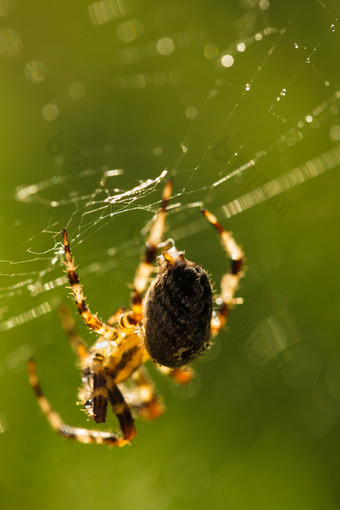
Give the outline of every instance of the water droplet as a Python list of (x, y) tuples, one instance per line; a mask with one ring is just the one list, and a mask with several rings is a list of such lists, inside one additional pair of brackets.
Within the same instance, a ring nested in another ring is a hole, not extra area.
[(310, 58), (308, 58), (310, 57), (306, 58), (305, 62), (308, 64), (310, 63)]
[(286, 90), (284, 87), (280, 93), (281, 96), (285, 96), (286, 94)]
[(246, 50), (246, 46), (245, 43), (241, 42), (242, 43), (238, 43), (237, 46), (237, 51), (241, 53), (245, 51)]
[(251, 86), (248, 82), (245, 86), (245, 90), (248, 91), (250, 90)]
[(335, 30), (335, 25), (333, 24), (331, 24), (329, 28), (330, 30), (330, 31), (334, 32)]
[(299, 47), (299, 46), (296, 42), (294, 45), (295, 50), (296, 49), (300, 48)]

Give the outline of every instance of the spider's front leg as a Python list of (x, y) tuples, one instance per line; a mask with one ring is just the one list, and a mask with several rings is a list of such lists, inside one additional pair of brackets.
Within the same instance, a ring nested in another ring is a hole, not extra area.
[(71, 287), (78, 310), (86, 324), (99, 335), (103, 336), (108, 340), (113, 340), (117, 342), (119, 341), (119, 334), (117, 329), (100, 320), (96, 315), (92, 314), (85, 301), (82, 286), (80, 283), (78, 275), (74, 264), (74, 260), (72, 256), (67, 233), (64, 228), (62, 232), (64, 246), (67, 272)]
[(221, 278), (221, 288), (220, 295), (217, 299), (218, 308), (213, 317), (211, 323), (211, 334), (216, 335), (222, 329), (226, 322), (231, 307), (234, 301), (234, 295), (238, 286), (240, 278), (243, 276), (244, 254), (230, 233), (226, 231), (218, 221), (216, 217), (207, 210), (203, 209), (202, 212), (207, 219), (215, 228), (219, 234), (224, 249), (231, 260), (230, 270)]
[(89, 353), (87, 348), (82, 338), (77, 330), (75, 321), (69, 307), (63, 303), (58, 307), (59, 316), (61, 323), (62, 327), (68, 338), (70, 342), (72, 348), (75, 353), (79, 359), (83, 368)]
[(37, 376), (35, 362), (32, 358), (27, 363), (30, 384), (37, 398), (40, 408), (54, 430), (67, 439), (73, 439), (79, 442), (89, 444), (87, 443), (105, 444), (111, 446), (123, 446), (129, 442), (128, 437), (120, 437), (113, 433), (73, 427), (65, 424), (58, 413), (54, 410), (48, 400), (43, 393)]

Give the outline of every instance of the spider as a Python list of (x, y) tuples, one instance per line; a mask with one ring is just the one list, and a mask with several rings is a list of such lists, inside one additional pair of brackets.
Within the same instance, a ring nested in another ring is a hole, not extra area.
[(218, 232), (223, 246), (231, 261), (230, 270), (221, 278), (221, 290), (213, 305), (213, 294), (208, 275), (200, 266), (186, 259), (183, 251), (178, 251), (174, 245), (157, 257), (158, 272), (146, 291), (152, 272), (158, 249), (165, 246), (161, 241), (165, 223), (166, 211), (172, 192), (172, 181), (168, 180), (164, 188), (161, 205), (146, 240), (145, 253), (138, 267), (134, 278), (130, 310), (120, 309), (105, 322), (91, 312), (86, 302), (71, 252), (67, 231), (63, 230), (62, 235), (67, 273), (77, 308), (87, 326), (99, 336), (90, 349), (85, 344), (76, 329), (74, 320), (68, 307), (64, 304), (59, 311), (62, 325), (79, 360), (82, 374), (82, 385), (79, 396), (88, 417), (97, 423), (105, 422), (108, 402), (117, 418), (121, 433), (73, 427), (65, 424), (43, 393), (37, 376), (34, 359), (28, 361), (29, 380), (42, 410), (53, 429), (66, 438), (81, 442), (123, 446), (131, 441), (136, 435), (133, 413), (149, 420), (159, 417), (165, 410), (143, 363), (151, 359), (161, 371), (168, 374), (179, 384), (187, 384), (193, 376), (193, 370), (187, 365), (203, 353), (209, 345), (209, 339), (217, 334), (225, 325), (242, 272), (244, 254), (231, 235), (225, 230), (211, 213), (203, 208), (202, 213)]

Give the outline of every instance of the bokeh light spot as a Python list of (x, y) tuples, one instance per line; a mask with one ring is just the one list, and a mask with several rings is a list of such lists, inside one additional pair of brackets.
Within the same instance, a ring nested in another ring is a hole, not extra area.
[(77, 100), (80, 99), (84, 97), (86, 93), (86, 88), (83, 82), (74, 82), (70, 84), (68, 91), (69, 94), (72, 98)]
[(187, 119), (192, 120), (196, 118), (198, 114), (197, 108), (194, 106), (189, 106), (185, 111), (185, 115)]
[(46, 77), (47, 73), (47, 67), (43, 61), (37, 60), (33, 60), (29, 62), (28, 62), (25, 68), (25, 75), (28, 80), (34, 83), (38, 83), (44, 81)]
[(123, 23), (117, 26), (116, 32), (117, 38), (121, 41), (125, 43), (129, 43), (133, 41), (142, 35), (144, 31), (144, 27), (141, 21), (137, 19), (132, 19), (128, 21)]
[(50, 103), (45, 105), (44, 105), (42, 109), (42, 116), (45, 120), (50, 122), (55, 120), (58, 116), (60, 112), (58, 106), (54, 103)]
[(340, 140), (340, 127), (339, 125), (335, 125), (331, 127), (330, 127), (329, 131), (329, 135), (332, 140), (336, 141)]
[(218, 57), (219, 51), (218, 47), (214, 44), (210, 43), (211, 44), (206, 44), (203, 49), (203, 51), (204, 55), (207, 59), (212, 60), (216, 59)]
[(260, 0), (259, 4), (259, 8), (263, 11), (268, 10), (270, 7), (270, 1), (268, 0)]
[(163, 56), (167, 56), (172, 54), (175, 48), (174, 41), (170, 38), (162, 38), (157, 41), (156, 48), (158, 53)]
[(19, 33), (11, 29), (0, 29), (0, 56), (8, 58), (12, 58), (17, 56), (20, 52), (22, 48), (23, 44)]
[(232, 55), (228, 54), (226, 54), (222, 56), (221, 61), (222, 66), (227, 68), (231, 67), (234, 63), (234, 59)]

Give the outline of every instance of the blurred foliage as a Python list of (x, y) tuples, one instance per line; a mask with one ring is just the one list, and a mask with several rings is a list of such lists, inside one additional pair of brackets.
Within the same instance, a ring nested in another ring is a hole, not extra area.
[[(161, 186), (138, 202), (138, 210), (131, 204), (102, 221), (99, 215), (86, 217), (83, 198), (96, 190), (74, 167), (72, 179), (54, 187), (52, 176), (69, 175), (65, 161), (81, 155), (89, 169), (124, 169), (124, 174), (108, 182), (109, 192), (132, 189), (143, 180), (156, 178), (165, 167), (175, 175), (175, 202), (183, 204), (178, 213), (169, 214), (169, 234), (202, 219), (193, 203), (202, 200), (235, 235), (247, 254), (247, 271), (239, 293), (246, 301), (232, 311), (229, 326), (204, 358), (195, 363), (198, 378), (183, 392), (150, 368), (168, 411), (157, 423), (137, 422), (138, 434), (131, 447), (111, 449), (68, 442), (54, 434), (41, 414), (27, 381), (25, 358), (34, 351), (44, 391), (68, 424), (87, 426), (86, 418), (75, 406), (79, 378), (72, 353), (60, 327), (56, 310), (1, 333), (0, 383), (1, 509), (105, 508), (162, 510), (211, 508), (296, 510), (339, 509), (339, 417), (340, 413), (339, 284), (336, 256), (339, 250), (339, 167), (284, 194), (290, 205), (284, 215), (277, 215), (272, 203), (264, 203), (228, 220), (222, 217), (221, 206), (252, 189), (248, 175), (211, 187), (237, 165), (236, 151), (246, 162), (263, 149), (269, 149), (254, 171), (270, 180), (337, 146), (340, 123), (337, 102), (328, 103), (339, 88), (339, 5), (336, 0), (275, 2), (252, 0), (217, 1), (124, 0), (56, 2), (0, 0), (1, 214), (1, 321), (5, 321), (48, 300), (67, 298), (64, 286), (38, 297), (16, 290), (32, 276), (45, 282), (62, 275), (62, 264), (52, 264), (59, 229), (71, 222), (72, 235), (77, 239), (74, 249), (79, 270), (95, 262), (99, 265), (82, 278), (91, 307), (104, 318), (129, 301), (129, 286), (143, 248), (141, 231), (160, 197)], [(216, 287), (227, 263), (214, 232), (201, 225), (176, 243), (191, 258), (209, 270)], [(15, 200), (16, 188), (48, 180), (49, 184), (29, 202)], [(109, 249), (139, 235), (139, 243), (133, 252), (110, 253)], [(234, 66), (223, 69), (221, 55), (233, 53)], [(325, 102), (324, 117), (306, 121)], [(67, 205), (53, 208), (51, 202), (67, 198)], [(246, 41), (246, 52), (237, 51), (236, 44)], [(90, 336), (79, 321), (79, 328), (87, 340)], [(104, 269), (111, 260), (114, 269)], [(217, 151), (220, 143), (225, 156)]]

